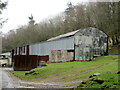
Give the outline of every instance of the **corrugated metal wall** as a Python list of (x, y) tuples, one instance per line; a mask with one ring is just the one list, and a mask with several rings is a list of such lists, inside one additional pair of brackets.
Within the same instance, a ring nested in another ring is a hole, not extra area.
[(79, 32), (78, 31), (75, 35), (75, 60), (89, 60), (93, 58), (95, 56), (101, 56), (106, 54), (108, 50), (107, 49), (107, 42), (108, 44), (107, 39), (108, 36), (103, 32), (95, 28), (87, 28), (85, 29), (80, 29)]
[(75, 60), (88, 60), (92, 59), (93, 55), (93, 50), (92, 52), (93, 44), (93, 37), (91, 36), (81, 36), (83, 35), (79, 36), (77, 36), (79, 35), (75, 36)]
[(74, 38), (72, 37), (69, 37), (65, 38), (53, 41), (39, 43), (37, 44), (30, 45), (30, 55), (40, 55), (41, 56), (50, 55), (52, 49), (53, 50), (73, 50), (74, 48)]

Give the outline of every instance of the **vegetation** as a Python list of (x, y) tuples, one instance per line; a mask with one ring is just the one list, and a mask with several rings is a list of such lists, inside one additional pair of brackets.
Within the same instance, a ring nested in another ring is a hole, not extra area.
[(28, 25), (24, 26), (22, 26), (15, 31), (11, 30), (4, 38), (3, 36), (3, 52), (9, 51), (13, 48), (17, 47), (18, 46), (22, 46), (28, 44), (34, 43), (46, 40), (52, 37), (58, 36), (58, 35), (66, 33), (72, 31), (82, 28), (91, 27), (95, 27), (99, 29), (104, 31), (109, 37), (109, 40), (110, 46), (118, 44), (120, 41), (120, 33), (118, 32), (120, 28), (119, 27), (120, 20), (118, 17), (118, 16), (120, 13), (120, 2), (98, 2), (82, 3), (75, 5), (74, 6), (71, 2), (66, 5), (68, 6), (65, 10), (65, 11), (60, 14), (46, 20), (42, 21), (39, 23), (35, 23), (34, 18), (33, 16), (29, 17), (29, 21)]
[[(99, 57), (92, 61), (86, 62), (73, 62), (57, 63), (49, 63), (47, 66), (39, 68), (32, 69), (31, 71), (11, 71), (12, 74), (19, 78), (23, 80), (31, 81), (35, 81), (37, 82), (41, 81), (52, 82), (71, 82), (83, 80), (84, 82), (87, 78), (88, 79), (89, 76), (94, 74), (95, 73), (99, 73), (104, 76), (101, 77), (103, 77), (107, 75), (106, 73), (112, 73), (116, 73), (118, 70), (118, 55), (108, 55), (110, 56), (105, 56)], [(113, 74), (113, 76), (118, 76), (116, 75), (115, 75)], [(105, 79), (107, 78), (103, 78), (103, 80)], [(25, 73), (30, 73), (28, 74)], [(111, 75), (112, 75), (112, 74), (108, 74)]]
[(119, 49), (120, 43), (116, 45), (114, 45), (110, 48), (112, 49), (109, 49), (108, 53), (110, 54), (108, 55), (120, 55), (120, 50)]
[(101, 75), (95, 76), (94, 76), (85, 82), (81, 82), (79, 86), (75, 87), (78, 88), (119, 88), (119, 80), (118, 82), (119, 78), (118, 80), (119, 74), (115, 73), (106, 73)]
[[(2, 10), (6, 8), (7, 4), (7, 2), (4, 2), (0, 0), (0, 14), (2, 14)], [(3, 20), (3, 18), (0, 18), (0, 29), (6, 21), (7, 20)]]

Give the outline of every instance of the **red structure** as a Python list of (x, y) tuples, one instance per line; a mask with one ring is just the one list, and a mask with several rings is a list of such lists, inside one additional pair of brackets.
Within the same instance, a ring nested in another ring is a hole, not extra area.
[(36, 55), (16, 55), (14, 58), (14, 70), (30, 70), (37, 67), (38, 65), (38, 56)]

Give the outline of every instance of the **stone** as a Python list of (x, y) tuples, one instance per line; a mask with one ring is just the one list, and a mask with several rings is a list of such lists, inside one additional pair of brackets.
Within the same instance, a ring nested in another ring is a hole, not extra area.
[(99, 73), (94, 73), (93, 76), (97, 76), (101, 74)]

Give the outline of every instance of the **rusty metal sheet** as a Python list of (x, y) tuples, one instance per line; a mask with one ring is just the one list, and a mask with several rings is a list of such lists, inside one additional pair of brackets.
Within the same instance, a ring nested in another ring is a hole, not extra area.
[(38, 63), (38, 56), (36, 55), (15, 55), (14, 60), (14, 70), (30, 70), (37, 67)]
[(49, 61), (49, 56), (47, 55), (45, 56), (38, 56), (39, 60), (39, 62), (44, 61), (46, 62)]
[(63, 38), (70, 37), (72, 36), (80, 30), (75, 30), (77, 31), (73, 31), (62, 35), (56, 36), (58, 37), (53, 37), (47, 40), (47, 41), (51, 41), (56, 40)]
[(74, 51), (72, 49), (71, 51), (65, 50), (51, 50), (51, 53), (49, 57), (49, 61), (52, 62), (64, 62), (68, 61), (73, 60), (74, 56)]

